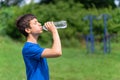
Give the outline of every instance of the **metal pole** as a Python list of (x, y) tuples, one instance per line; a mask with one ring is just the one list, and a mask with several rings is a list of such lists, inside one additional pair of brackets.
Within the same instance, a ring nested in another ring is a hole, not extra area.
[(111, 51), (110, 48), (110, 37), (108, 33), (107, 26), (107, 21), (109, 16), (107, 14), (103, 14), (103, 18), (104, 26), (104, 39), (103, 37), (104, 45), (104, 53), (107, 53)]
[[(87, 35), (86, 40), (86, 46), (88, 51), (88, 53), (90, 48), (90, 52), (93, 53), (94, 53), (94, 49), (95, 51), (94, 46), (94, 41), (93, 28), (93, 19), (96, 17), (92, 15), (88, 15), (84, 17), (83, 20), (89, 20), (89, 25), (90, 29), (89, 27), (90, 31), (90, 33), (91, 34)], [(90, 41), (91, 44), (89, 46), (89, 39)]]
[(94, 51), (94, 42), (93, 29), (93, 24), (92, 26), (93, 22), (93, 16), (89, 16), (90, 26), (90, 35), (91, 47), (90, 46), (91, 50), (92, 54)]

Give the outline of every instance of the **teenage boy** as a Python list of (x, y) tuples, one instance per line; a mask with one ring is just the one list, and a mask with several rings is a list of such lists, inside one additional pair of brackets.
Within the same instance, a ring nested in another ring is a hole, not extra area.
[(48, 31), (50, 31), (52, 35), (53, 39), (53, 43), (51, 48), (42, 48), (37, 42), (39, 36), (43, 31), (41, 23), (39, 23), (36, 17), (32, 14), (26, 14), (22, 16), (17, 19), (16, 24), (17, 27), (20, 32), (26, 37), (26, 41), (22, 50), (22, 53), (26, 68), (26, 70), (27, 80), (49, 80), (49, 71), (46, 58), (51, 58), (58, 57), (62, 55), (61, 43), (58, 32), (54, 24), (52, 23), (54, 22), (46, 22), (44, 25)]

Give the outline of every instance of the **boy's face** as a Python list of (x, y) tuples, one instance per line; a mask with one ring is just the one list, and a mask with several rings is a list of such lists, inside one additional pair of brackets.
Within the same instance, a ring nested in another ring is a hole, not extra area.
[(36, 18), (35, 18), (31, 20), (30, 21), (30, 25), (31, 33), (34, 34), (39, 34), (43, 32), (43, 31), (41, 23), (40, 24)]

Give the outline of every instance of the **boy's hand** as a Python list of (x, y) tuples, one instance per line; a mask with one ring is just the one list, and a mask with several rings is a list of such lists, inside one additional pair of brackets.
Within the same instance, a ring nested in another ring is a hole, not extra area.
[(44, 25), (48, 31), (50, 31), (52, 33), (53, 43), (51, 48), (46, 48), (43, 52), (41, 56), (42, 57), (51, 58), (58, 57), (62, 55), (61, 43), (58, 32), (55, 25), (54, 26), (53, 22), (46, 22)]
[(53, 32), (57, 30), (53, 22), (46, 22), (44, 25), (48, 31)]

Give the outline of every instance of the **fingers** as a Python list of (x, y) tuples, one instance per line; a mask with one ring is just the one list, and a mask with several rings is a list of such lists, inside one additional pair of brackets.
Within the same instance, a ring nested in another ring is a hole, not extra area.
[(45, 26), (47, 30), (52, 31), (54, 28), (55, 30), (55, 26), (53, 22), (54, 21), (49, 22), (51, 21), (47, 22), (43, 25)]
[(51, 22), (46, 22), (45, 25), (46, 27), (53, 26), (54, 26), (53, 21)]

